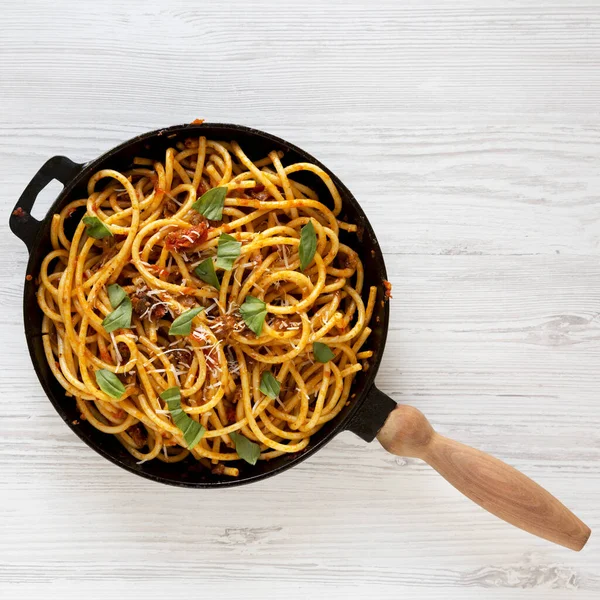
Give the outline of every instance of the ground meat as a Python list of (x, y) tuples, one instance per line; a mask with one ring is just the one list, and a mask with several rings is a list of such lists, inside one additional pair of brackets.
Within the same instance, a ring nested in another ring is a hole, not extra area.
[(170, 352), (170, 356), (172, 361), (176, 363), (181, 363), (189, 366), (192, 360), (193, 356), (190, 350), (178, 348)]
[(146, 433), (140, 424), (137, 424), (130, 427), (126, 430), (127, 434), (131, 437), (137, 449), (144, 447), (147, 443), (147, 437)]
[(197, 247), (205, 242), (208, 234), (209, 226), (204, 218), (201, 222), (186, 229), (182, 228), (173, 231), (166, 236), (165, 241), (165, 245), (166, 249), (179, 251)]
[(135, 371), (131, 371), (131, 372), (125, 374), (121, 376), (121, 378), (122, 382), (126, 385), (132, 385), (136, 383), (136, 375)]
[(183, 306), (187, 308), (191, 308), (195, 306), (196, 305), (196, 301), (194, 297), (190, 295), (191, 296), (185, 295), (180, 295), (175, 298), (182, 306)]
[(146, 310), (149, 309), (153, 302), (151, 298), (140, 291), (136, 291), (134, 295), (131, 298), (133, 311), (139, 316), (145, 313)]
[(383, 284), (385, 291), (385, 298), (388, 299), (392, 298), (392, 293), (391, 295), (392, 288), (392, 284), (388, 281), (387, 280), (383, 280)]
[(236, 422), (236, 410), (234, 406), (227, 406), (225, 411), (227, 420), (228, 423), (232, 423)]
[(340, 267), (342, 269), (355, 269), (357, 264), (358, 259), (357, 255), (353, 254), (345, 253), (339, 253), (338, 256)]
[(179, 207), (175, 201), (171, 199), (168, 199), (165, 205), (165, 207), (164, 212), (166, 216), (170, 216), (174, 214), (178, 211)]
[(120, 354), (122, 359), (122, 362), (126, 363), (129, 361), (130, 355), (129, 347), (123, 342), (119, 342), (117, 345)]
[[(243, 395), (243, 391), (241, 386), (238, 386), (235, 392), (231, 401), (233, 404), (237, 404), (238, 402), (242, 401)], [(232, 419), (235, 420), (235, 419), (236, 418)]]
[(211, 473), (215, 475), (223, 475), (225, 472), (225, 466), (221, 463), (218, 464), (213, 466), (211, 470)]
[(268, 200), (272, 195), (267, 191), (263, 185), (258, 185), (253, 188), (247, 192), (250, 197), (260, 201), (264, 201)]
[(197, 125), (204, 123), (204, 119), (200, 118), (196, 118), (191, 124), (199, 124)]
[(151, 321), (156, 321), (161, 319), (167, 314), (168, 310), (164, 304), (161, 304), (154, 307), (151, 311), (149, 317)]
[(221, 340), (228, 339), (231, 334), (238, 323), (238, 320), (232, 315), (223, 315), (215, 318), (209, 322), (209, 326), (217, 339)]
[(181, 285), (183, 281), (183, 277), (179, 271), (178, 269), (174, 269), (168, 274), (167, 279), (167, 281), (172, 284)]
[[(162, 318), (167, 314), (168, 310), (167, 306), (164, 304), (157, 304), (157, 299), (154, 298), (146, 294), (147, 289), (138, 289), (131, 297), (133, 311), (139, 316), (147, 317), (152, 321), (156, 321)], [(150, 310), (149, 310), (152, 306), (154, 307)]]
[(189, 216), (189, 220), (190, 224), (197, 226), (201, 223), (206, 222), (206, 220), (204, 216), (197, 212), (193, 211), (191, 215)]
[(17, 207), (12, 213), (14, 216), (22, 218), (22, 217), (26, 216), (26, 213), (22, 207)]
[(197, 191), (197, 197), (199, 198), (210, 189), (210, 186), (202, 179), (201, 179), (198, 186)]

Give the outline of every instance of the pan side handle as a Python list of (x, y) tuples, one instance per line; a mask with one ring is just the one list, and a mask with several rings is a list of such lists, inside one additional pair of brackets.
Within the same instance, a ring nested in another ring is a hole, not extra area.
[(82, 169), (83, 165), (74, 162), (63, 156), (54, 156), (43, 165), (31, 180), (23, 192), (11, 214), (9, 222), (10, 227), (14, 234), (24, 242), (31, 253), (42, 222), (31, 216), (31, 210), (39, 194), (52, 180), (56, 179), (66, 186)]
[(399, 404), (391, 413), (377, 436), (383, 447), (393, 454), (419, 458), (428, 463), (459, 491), (486, 510), (507, 522), (528, 532), (576, 551), (582, 550), (592, 531), (554, 496), (520, 472), (497, 459), (480, 451), (447, 438), (435, 432), (424, 415), (417, 408)]

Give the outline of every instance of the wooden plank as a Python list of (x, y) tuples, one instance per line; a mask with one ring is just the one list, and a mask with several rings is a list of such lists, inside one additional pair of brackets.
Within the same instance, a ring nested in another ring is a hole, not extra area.
[[(280, 3), (235, 0), (217, 8), (180, 0), (167, 3), (129, 2), (13, 3), (4, 7), (0, 32), (0, 172), (6, 216), (32, 175), (51, 155), (64, 154), (83, 163), (142, 131), (197, 118), (244, 123), (273, 132), (308, 150), (338, 174), (360, 199), (380, 238), (394, 290), (390, 336), (376, 385), (396, 399), (420, 407), (440, 432), (495, 454), (547, 487), (594, 529), (600, 524), (600, 412), (598, 406), (600, 342), (599, 187), (600, 6), (553, 1), (376, 1)], [(471, 599), (520, 597), (522, 588), (533, 599), (597, 598), (600, 591), (600, 546), (593, 535), (585, 551), (574, 555), (506, 526), (467, 501), (423, 463), (394, 456), (345, 432), (310, 460), (276, 478), (235, 490), (182, 491), (135, 479), (89, 451), (59, 419), (34, 377), (25, 344), (20, 306), (26, 256), (24, 246), (9, 232), (5, 219), (0, 225), (0, 325), (2, 329), (0, 384), (0, 588), (2, 597), (64, 599), (199, 594), (264, 597)]]

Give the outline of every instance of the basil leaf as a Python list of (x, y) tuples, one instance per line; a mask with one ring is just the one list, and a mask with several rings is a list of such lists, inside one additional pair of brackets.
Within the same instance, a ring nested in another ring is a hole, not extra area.
[(98, 385), (103, 392), (116, 399), (120, 399), (125, 392), (125, 388), (123, 384), (114, 373), (106, 369), (95, 370), (95, 378)]
[(166, 403), (172, 417), (174, 423), (182, 432), (188, 449), (193, 449), (199, 442), (202, 438), (206, 430), (204, 426), (192, 419), (181, 407), (181, 397), (179, 387), (171, 387), (159, 395)]
[(212, 258), (207, 258), (194, 269), (194, 273), (198, 278), (219, 290), (220, 290), (220, 283), (215, 271), (214, 264)]
[(301, 230), (301, 237), (298, 251), (300, 262), (301, 270), (305, 270), (313, 260), (316, 251), (317, 241), (316, 233), (312, 221), (309, 221)]
[(238, 241), (233, 236), (223, 233), (219, 236), (216, 266), (230, 271), (234, 262), (240, 256), (242, 243)]
[(102, 325), (107, 333), (110, 333), (120, 328), (130, 328), (131, 324), (132, 310), (132, 305), (131, 300), (127, 297), (125, 297), (113, 312), (106, 316), (102, 323)]
[(260, 449), (259, 445), (249, 440), (244, 436), (236, 432), (234, 432), (229, 434), (235, 445), (239, 457), (252, 465), (255, 465), (260, 455)]
[(113, 235), (109, 228), (97, 217), (85, 216), (82, 220), (85, 225), (86, 223), (86, 231), (89, 236), (96, 239), (102, 239), (106, 237), (112, 237)]
[(333, 359), (335, 355), (332, 351), (326, 344), (319, 342), (313, 342), (313, 354), (316, 361), (322, 363), (326, 363)]
[(113, 309), (117, 308), (127, 296), (126, 292), (122, 287), (115, 283), (108, 286), (107, 290), (110, 302)]
[(270, 371), (264, 371), (261, 378), (259, 389), (261, 392), (270, 398), (273, 399), (277, 398), (280, 392), (280, 383), (273, 375)]
[(188, 335), (191, 333), (192, 319), (202, 311), (204, 310), (204, 307), (197, 307), (187, 311), (178, 316), (173, 322), (169, 330), (169, 335)]
[(192, 204), (191, 208), (203, 215), (210, 220), (221, 220), (223, 208), (228, 189), (227, 187), (217, 187), (209, 190), (201, 196), (201, 198)]
[(253, 296), (248, 295), (239, 310), (247, 326), (258, 336), (260, 336), (267, 313), (266, 308), (266, 303)]

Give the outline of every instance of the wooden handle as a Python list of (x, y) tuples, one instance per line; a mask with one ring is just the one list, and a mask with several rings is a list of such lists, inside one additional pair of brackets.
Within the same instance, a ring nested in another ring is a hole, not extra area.
[(429, 464), (462, 493), (491, 513), (511, 524), (533, 534), (576, 551), (582, 550), (592, 532), (584, 523), (551, 494), (523, 474), (499, 460), (480, 451), (447, 438), (436, 433), (424, 415), (418, 409), (400, 404), (390, 414), (377, 437), (385, 449), (396, 455), (420, 458)]

